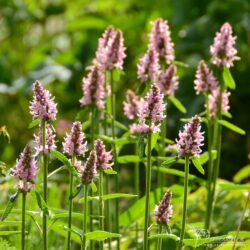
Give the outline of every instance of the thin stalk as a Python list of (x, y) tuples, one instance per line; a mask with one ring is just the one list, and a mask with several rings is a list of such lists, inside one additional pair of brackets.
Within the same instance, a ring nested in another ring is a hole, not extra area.
[[(91, 149), (94, 149), (95, 130), (95, 109), (94, 105), (92, 105), (91, 114)], [(93, 219), (91, 216), (89, 219), (90, 232), (94, 231)], [(92, 214), (94, 209), (93, 206), (93, 201), (89, 201), (89, 210)], [(90, 241), (90, 249), (94, 249), (94, 242), (92, 241)], [(90, 196), (92, 196), (93, 195), (92, 188), (90, 191)]]
[[(105, 203), (105, 211), (106, 225), (106, 229), (109, 233), (110, 231), (110, 203), (108, 199)], [(108, 136), (108, 129), (107, 114), (108, 110), (107, 106), (107, 102), (105, 102), (104, 122), (104, 135)], [(108, 194), (110, 189), (109, 186), (109, 175), (106, 175), (105, 178), (105, 183), (104, 187), (105, 191), (105, 194)], [(107, 92), (108, 74), (107, 70), (105, 73), (105, 91)], [(111, 241), (112, 240), (108, 239), (108, 249), (111, 250)]]
[[(165, 149), (166, 145), (165, 140), (167, 132), (167, 120), (166, 116), (163, 120), (161, 127), (161, 149), (160, 154), (163, 158), (165, 155)], [(159, 196), (162, 196), (164, 192), (164, 176), (159, 170), (157, 173), (157, 179), (158, 187), (162, 188), (161, 189), (161, 195)], [(164, 113), (165, 117), (167, 113), (167, 108), (166, 108)], [(159, 165), (160, 167), (160, 164)]]
[[(113, 73), (112, 69), (110, 72), (110, 76), (111, 94), (111, 116), (112, 114), (111, 124), (112, 138), (113, 140), (116, 138), (115, 131), (115, 123), (116, 115), (115, 111), (116, 105), (114, 88)], [(115, 202), (115, 229), (116, 233), (119, 233), (119, 199), (116, 199)], [(114, 165), (114, 169), (119, 173), (117, 161), (117, 157), (116, 146), (114, 142), (113, 145), (113, 153)], [(118, 193), (119, 191), (119, 177), (118, 179), (119, 174), (115, 175), (115, 192)], [(118, 237), (117, 239), (117, 249), (119, 250), (120, 248), (120, 241)]]
[(144, 238), (143, 249), (146, 250), (148, 249), (148, 232), (150, 207), (149, 208), (150, 200), (151, 181), (151, 139), (152, 135), (153, 134), (149, 133), (147, 139), (147, 144), (148, 148), (147, 153), (147, 161), (146, 180), (146, 190), (145, 197), (146, 195), (145, 204), (145, 209), (144, 226)]
[[(100, 220), (99, 218), (100, 226), (100, 230), (103, 231), (104, 229), (104, 216), (103, 212), (104, 208), (103, 197), (103, 170), (101, 170), (103, 169), (99, 170), (99, 212)], [(103, 241), (100, 241), (99, 246), (101, 247), (98, 249), (102, 250), (103, 248)]]
[(240, 230), (242, 224), (247, 208), (250, 198), (250, 191), (248, 194), (247, 200), (244, 207), (243, 212), (240, 219), (239, 225), (238, 225), (236, 234), (234, 240), (234, 242), (232, 250), (235, 250), (236, 248), (236, 244), (237, 240)]
[[(46, 153), (45, 155), (46, 137), (46, 121), (42, 121), (42, 136), (43, 154), (43, 192), (43, 198), (46, 204), (47, 204), (47, 184), (48, 166), (48, 156)], [(43, 211), (43, 249), (46, 250), (48, 249), (47, 234), (47, 215), (45, 211)]]
[(86, 236), (85, 236), (87, 232), (87, 217), (88, 209), (87, 211), (88, 205), (88, 200), (87, 202), (88, 194), (88, 184), (85, 184), (84, 189), (84, 201), (83, 212), (84, 216), (83, 225), (83, 237), (82, 250), (83, 250), (87, 249), (86, 240)]
[(181, 233), (180, 236), (180, 240), (179, 244), (178, 249), (181, 249), (182, 247), (184, 237), (185, 233), (186, 216), (187, 214), (187, 202), (188, 188), (188, 184), (189, 166), (189, 158), (187, 155), (185, 158), (185, 169), (184, 186), (184, 199), (183, 206), (182, 223)]
[[(135, 193), (137, 196), (138, 194), (137, 199), (139, 199), (140, 189), (140, 175), (139, 162), (136, 162), (135, 164), (135, 168), (134, 171), (135, 169), (134, 177), (135, 175), (134, 181), (134, 185)], [(139, 154), (138, 149), (139, 151), (138, 146), (138, 145), (136, 142), (135, 147), (135, 155), (138, 155)]]
[[(72, 218), (72, 213), (73, 201), (72, 197), (73, 189), (73, 181), (74, 183), (72, 171), (69, 171), (69, 181), (70, 191), (69, 198), (70, 196), (69, 203), (69, 211), (68, 228), (69, 228), (68, 235), (68, 239), (67, 244), (68, 248), (66, 249), (70, 250), (71, 248), (71, 232), (70, 228), (71, 230)], [(76, 157), (72, 156), (72, 167), (74, 167), (75, 163), (75, 158)]]
[[(218, 112), (214, 127), (214, 138), (213, 136), (215, 148), (217, 152), (217, 157), (215, 161), (214, 170), (212, 176), (212, 183), (211, 200), (210, 200), (212, 208), (211, 209), (211, 216), (212, 217), (214, 206), (214, 202), (216, 187), (217, 180), (219, 175), (220, 162), (221, 154), (221, 147), (222, 129), (222, 125), (218, 123), (218, 120), (221, 120), (222, 116), (222, 91), (223, 91), (222, 89), (219, 96), (218, 107)], [(210, 217), (210, 222), (211, 220), (211, 218)]]
[(212, 129), (212, 121), (210, 117), (209, 104), (209, 98), (208, 94), (205, 95), (206, 101), (206, 113), (208, 124), (207, 123), (208, 139), (208, 153), (209, 157), (208, 164), (208, 172), (207, 191), (207, 203), (206, 210), (205, 225), (205, 229), (209, 230), (210, 226), (211, 215), (212, 207), (211, 193), (213, 171), (213, 167), (212, 150), (213, 138)]
[(26, 193), (24, 193), (26, 192), (22, 193), (22, 231), (21, 244), (22, 248), (20, 249), (25, 250), (25, 219), (26, 203)]
[[(157, 240), (156, 250), (157, 248), (157, 250), (161, 250), (162, 244), (162, 238), (159, 237)], [(159, 229), (158, 234), (161, 235), (162, 233), (162, 224), (159, 224)]]

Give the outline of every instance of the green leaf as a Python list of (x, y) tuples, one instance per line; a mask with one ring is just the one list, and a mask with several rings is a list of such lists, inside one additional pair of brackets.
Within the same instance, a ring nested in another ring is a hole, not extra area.
[(40, 119), (36, 119), (31, 122), (30, 123), (28, 126), (29, 129), (33, 128), (38, 126), (40, 122)]
[[(250, 238), (250, 232), (248, 231), (239, 231), (238, 238)], [(227, 234), (233, 237), (235, 237), (237, 233), (237, 231), (232, 231)]]
[(18, 190), (16, 193), (11, 196), (10, 197), (10, 198), (6, 207), (2, 215), (1, 220), (2, 221), (4, 221), (10, 213), (14, 206), (15, 202), (16, 202), (18, 197), (20, 193)]
[[(204, 165), (209, 159), (209, 153), (207, 152), (205, 152), (199, 156), (199, 160), (201, 165)], [(217, 157), (217, 152), (216, 150), (212, 150), (212, 158), (214, 161)]]
[(194, 239), (184, 239), (183, 241), (185, 246), (190, 246), (195, 247), (195, 248), (203, 245), (209, 243), (216, 242), (216, 246), (218, 242), (218, 244), (223, 244), (224, 240), (228, 240), (232, 238), (227, 235), (223, 235), (223, 236), (212, 237), (208, 238), (200, 238), (198, 237)]
[(76, 197), (81, 191), (83, 187), (83, 184), (78, 184), (80, 185), (77, 185), (75, 190), (74, 191), (70, 197), (69, 195), (69, 198), (70, 200)]
[[(91, 188), (93, 193), (96, 193), (97, 192), (97, 188), (94, 182), (93, 181), (90, 185)], [(86, 186), (86, 188), (87, 188), (87, 187)]]
[(220, 189), (225, 190), (231, 191), (232, 190), (243, 190), (250, 191), (250, 184), (242, 184), (226, 183), (222, 183), (220, 184), (219, 185)]
[(45, 214), (49, 215), (49, 211), (47, 205), (44, 200), (41, 196), (37, 191), (34, 191), (37, 202), (37, 203), (39, 207)]
[(114, 194), (103, 195), (103, 199), (104, 201), (107, 200), (111, 199), (124, 198), (134, 198), (139, 196), (137, 195), (132, 194), (120, 193), (112, 193)]
[(63, 226), (63, 227), (66, 231), (71, 232), (75, 234), (80, 237), (81, 240), (82, 238), (82, 233), (77, 231), (78, 230), (75, 230), (71, 229), (66, 226)]
[[(159, 134), (160, 133), (152, 133), (151, 136), (151, 152), (153, 150), (157, 142), (157, 141)], [(145, 149), (145, 154), (147, 157), (148, 149), (148, 144), (147, 142)]]
[(180, 112), (185, 113), (187, 112), (185, 107), (183, 105), (177, 98), (173, 96), (169, 96), (168, 98)]
[(114, 175), (118, 173), (112, 169), (107, 169), (103, 171), (105, 172), (103, 173), (110, 175)]
[(247, 165), (238, 171), (234, 177), (233, 176), (233, 181), (239, 183), (243, 180), (249, 178), (250, 176), (250, 164), (248, 165)]
[[(158, 171), (164, 173), (173, 175), (177, 176), (182, 177), (184, 178), (185, 176), (185, 172), (181, 171), (182, 170), (170, 169), (172, 168), (159, 167), (153, 166), (153, 168), (151, 168), (155, 171)], [(190, 180), (193, 179), (197, 179), (199, 178), (193, 175), (189, 174), (189, 178)]]
[(122, 156), (119, 156), (117, 159), (118, 163), (122, 164), (131, 163), (137, 163), (141, 161), (140, 157), (136, 155), (126, 155)]
[(233, 124), (225, 120), (218, 120), (218, 122), (222, 125), (235, 132), (242, 135), (245, 135), (246, 133), (244, 130)]
[(143, 135), (139, 135), (138, 142), (138, 154), (140, 158), (143, 158), (144, 154), (144, 146), (145, 148), (144, 140), (144, 136)]
[(114, 122), (116, 127), (121, 129), (125, 131), (128, 131), (128, 128), (126, 126), (119, 122), (115, 120), (115, 122)]
[(139, 95), (143, 95), (141, 94), (145, 91), (146, 87), (146, 84), (140, 84), (136, 91), (136, 95), (141, 96)]
[(179, 157), (176, 156), (172, 157), (166, 157), (169, 159), (167, 159), (160, 164), (163, 166), (168, 167), (177, 162), (178, 158)]
[(173, 63), (178, 66), (186, 68), (190, 67), (189, 66), (189, 65), (180, 61), (176, 61), (176, 59)]
[(121, 234), (118, 234), (104, 231), (100, 231), (96, 230), (98, 231), (89, 232), (85, 234), (86, 239), (89, 240), (101, 241), (112, 238), (120, 238), (121, 236)]
[(0, 236), (8, 236), (12, 235), (21, 234), (21, 231), (0, 231)]
[(60, 167), (55, 170), (48, 175), (48, 178), (52, 177), (53, 175), (65, 169), (67, 169), (67, 166), (64, 165)]
[(112, 137), (110, 137), (103, 135), (99, 135), (98, 137), (105, 142), (112, 144), (114, 143), (114, 141)]
[(118, 69), (114, 69), (116, 70), (113, 70), (113, 78), (114, 82), (119, 82), (121, 75), (125, 75), (124, 71)]
[(83, 121), (81, 122), (88, 120), (88, 118), (87, 114), (89, 113), (89, 109), (88, 107), (84, 107), (81, 111), (78, 112), (75, 118), (76, 121)]
[(228, 68), (224, 68), (223, 71), (223, 80), (226, 86), (227, 86), (231, 89), (235, 89), (236, 87), (235, 81), (234, 80), (229, 69)]
[[(56, 220), (55, 219), (67, 218), (69, 217), (69, 213), (68, 212), (65, 212), (61, 213), (53, 214), (52, 219)], [(79, 213), (73, 212), (72, 215), (73, 218), (82, 219), (83, 216), (82, 213)]]
[(173, 239), (175, 241), (179, 241), (180, 238), (177, 236), (173, 234), (156, 234), (149, 237), (150, 241), (152, 239), (156, 239), (160, 238), (165, 239)]
[(3, 226), (20, 226), (22, 222), (23, 221), (0, 221), (0, 227)]
[(196, 158), (192, 158), (192, 161), (194, 165), (199, 172), (204, 175), (205, 173), (205, 172), (200, 162), (199, 157), (194, 157)]
[(52, 152), (51, 150), (51, 155), (53, 155), (55, 157), (65, 165), (70, 168), (71, 168), (71, 165), (67, 157), (60, 152), (55, 150), (53, 150)]

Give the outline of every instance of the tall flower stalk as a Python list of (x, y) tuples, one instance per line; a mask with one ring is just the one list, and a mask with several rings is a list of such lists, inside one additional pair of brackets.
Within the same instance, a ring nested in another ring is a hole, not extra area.
[[(214, 90), (210, 97), (208, 105), (210, 105), (210, 116), (214, 119), (213, 142), (213, 147), (217, 152), (217, 157), (215, 161), (212, 173), (210, 173), (211, 178), (210, 193), (209, 192), (210, 197), (208, 201), (207, 212), (205, 226), (208, 229), (210, 229), (211, 218), (213, 213), (214, 199), (216, 189), (216, 185), (219, 174), (220, 165), (221, 149), (222, 125), (218, 121), (222, 119), (222, 112), (227, 112), (228, 108), (228, 98), (229, 94), (226, 90), (226, 86), (222, 80), (220, 83), (220, 87)], [(237, 55), (237, 51), (234, 46), (235, 44), (236, 38), (233, 34), (231, 25), (228, 23), (224, 23), (221, 27), (219, 32), (217, 32), (212, 46), (210, 46), (210, 51), (212, 58), (212, 63), (220, 69), (221, 71), (226, 69), (227, 70), (233, 66), (235, 60), (241, 59)]]
[[(75, 167), (77, 158), (76, 157), (80, 156), (84, 156), (87, 149), (87, 142), (85, 142), (85, 137), (82, 131), (82, 126), (80, 122), (74, 122), (72, 127), (71, 130), (70, 134), (67, 134), (64, 140), (63, 145), (63, 150), (67, 155), (71, 157), (71, 163), (73, 169)], [(69, 188), (70, 186), (69, 195), (69, 213), (68, 226), (69, 230), (68, 233), (67, 246), (69, 250), (71, 249), (71, 230), (72, 218), (73, 200), (72, 200), (74, 181), (73, 177), (72, 168), (69, 172)]]
[(15, 169), (14, 172), (14, 177), (18, 179), (20, 181), (19, 182), (16, 186), (18, 190), (22, 193), (22, 217), (21, 238), (21, 250), (25, 250), (25, 242), (26, 244), (25, 235), (25, 226), (26, 220), (25, 216), (26, 210), (26, 197), (28, 192), (34, 187), (34, 183), (37, 177), (38, 171), (38, 169), (36, 165), (36, 162), (32, 154), (31, 148), (27, 145), (26, 146), (20, 156)]
[[(48, 165), (49, 153), (46, 143), (48, 139), (46, 135), (46, 128), (48, 123), (56, 119), (57, 110), (56, 105), (54, 102), (54, 97), (52, 97), (49, 91), (44, 89), (41, 83), (37, 80), (33, 86), (34, 95), (32, 103), (31, 101), (30, 111), (33, 116), (33, 119), (40, 119), (40, 127), (42, 130), (41, 134), (43, 135), (41, 140), (42, 144), (43, 172), (43, 197), (46, 204), (47, 204), (47, 185)], [(43, 211), (43, 249), (46, 250), (48, 249), (47, 230), (47, 215), (45, 211)]]
[(201, 149), (199, 148), (203, 145), (202, 143), (204, 139), (203, 135), (203, 133), (199, 131), (201, 130), (200, 121), (201, 120), (199, 116), (194, 116), (191, 122), (185, 125), (184, 128), (183, 132), (179, 132), (179, 138), (180, 139), (176, 140), (178, 149), (178, 154), (180, 158), (185, 158), (185, 166), (184, 189), (184, 194), (183, 209), (180, 238), (178, 249), (182, 248), (183, 241), (185, 233), (185, 229), (187, 213), (187, 205), (188, 185), (189, 167), (189, 163), (190, 157), (197, 157), (201, 153)]

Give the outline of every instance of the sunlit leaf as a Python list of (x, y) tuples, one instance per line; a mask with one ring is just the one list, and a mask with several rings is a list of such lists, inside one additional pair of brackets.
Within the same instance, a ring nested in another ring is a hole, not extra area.
[(112, 238), (117, 238), (121, 237), (121, 234), (118, 234), (104, 231), (100, 231), (96, 230), (98, 231), (89, 232), (85, 234), (87, 240), (103, 241), (104, 240)]
[(218, 122), (222, 125), (235, 132), (242, 135), (245, 135), (246, 133), (244, 130), (233, 124), (225, 120), (218, 120)]
[[(153, 150), (157, 142), (157, 141), (159, 134), (160, 133), (152, 133), (151, 136), (151, 152)], [(148, 144), (147, 142), (145, 149), (145, 154), (147, 157), (148, 153)]]
[(226, 183), (223, 183), (219, 184), (220, 189), (225, 190), (229, 190), (227, 191), (234, 190), (243, 190), (250, 191), (250, 184), (242, 184)]
[(122, 156), (119, 156), (117, 159), (118, 163), (122, 164), (131, 163), (137, 163), (141, 161), (140, 157), (136, 155), (126, 155)]
[(233, 178), (233, 181), (236, 182), (240, 183), (241, 181), (250, 177), (250, 164), (248, 165), (247, 165), (240, 169)]
[(180, 238), (177, 236), (173, 234), (157, 234), (150, 236), (149, 239), (156, 239), (160, 238), (165, 239), (173, 239), (175, 241), (179, 241)]
[(199, 157), (194, 157), (196, 158), (192, 158), (192, 161), (194, 165), (199, 172), (204, 175), (205, 173), (205, 172), (199, 160)]
[[(114, 170), (112, 169), (107, 169), (103, 171), (105, 172), (103, 173), (110, 175), (114, 175), (118, 173)], [(118, 160), (118, 162), (119, 162), (119, 161)]]
[(7, 218), (14, 206), (20, 193), (18, 190), (16, 193), (11, 196), (10, 197), (10, 198), (4, 211), (1, 218), (1, 221), (3, 221)]
[(223, 71), (223, 80), (226, 86), (227, 86), (231, 89), (235, 89), (236, 87), (235, 82), (233, 78), (229, 69), (230, 68), (224, 68)]
[(28, 126), (29, 129), (36, 127), (40, 124), (40, 119), (36, 119), (31, 122), (30, 123)]
[(53, 150), (52, 152), (51, 150), (51, 155), (53, 155), (55, 157), (65, 165), (70, 168), (71, 168), (71, 165), (67, 157), (60, 152), (55, 150)]
[(187, 112), (185, 107), (183, 105), (177, 98), (173, 96), (169, 96), (168, 98), (180, 112), (185, 113)]

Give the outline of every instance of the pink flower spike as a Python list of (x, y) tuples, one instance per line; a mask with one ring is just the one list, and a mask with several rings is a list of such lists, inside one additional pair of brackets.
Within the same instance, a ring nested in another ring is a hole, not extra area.
[(35, 144), (36, 144), (35, 148), (37, 152), (38, 153), (42, 153), (47, 154), (53, 150), (57, 149), (56, 148), (55, 141), (55, 134), (52, 128), (51, 129), (51, 125), (47, 123), (46, 125), (46, 129), (45, 133), (46, 137), (45, 149), (43, 149), (42, 140), (42, 128), (40, 125), (38, 135), (34, 135), (35, 139)]
[(168, 22), (162, 19), (163, 18), (158, 18), (158, 19), (152, 22), (151, 23), (153, 27), (151, 32), (149, 36), (150, 38), (150, 45), (149, 45), (151, 49), (156, 51), (160, 57), (164, 58), (167, 64), (171, 64), (174, 60), (175, 59), (174, 52), (174, 45), (172, 42), (171, 37), (171, 33), (169, 29)]
[(94, 144), (96, 155), (96, 165), (97, 169), (101, 170), (112, 169), (112, 166), (114, 164), (109, 162), (112, 160), (112, 155), (110, 151), (106, 151), (106, 148), (102, 140), (98, 139), (96, 139)]
[(90, 72), (88, 74), (86, 78), (83, 78), (83, 87), (82, 85), (83, 92), (83, 96), (80, 100), (80, 102), (81, 106), (85, 106), (96, 105), (99, 109), (103, 109), (105, 105), (105, 99), (106, 97), (104, 83), (105, 79), (104, 78), (104, 73), (96, 63), (92, 68)]
[(175, 139), (177, 144), (179, 157), (194, 156), (199, 156), (201, 152), (201, 151), (200, 147), (203, 146), (202, 142), (204, 141), (203, 132), (200, 132), (201, 128), (200, 121), (201, 123), (201, 118), (197, 115), (193, 117), (191, 122), (187, 124), (185, 124), (183, 132), (179, 132), (179, 140)]
[(173, 65), (170, 65), (166, 71), (162, 72), (161, 73), (159, 77), (158, 86), (163, 94), (166, 96), (173, 96), (175, 92), (178, 87), (179, 82), (178, 81), (177, 70), (176, 66), (172, 64)]
[(70, 134), (66, 134), (66, 136), (64, 139), (63, 145), (63, 149), (64, 153), (66, 153), (70, 156), (84, 156), (86, 151), (87, 151), (87, 142), (83, 142), (85, 141), (85, 136), (83, 132), (82, 131), (82, 126), (80, 122), (74, 122), (72, 127), (71, 130)]
[(20, 180), (16, 187), (22, 192), (29, 192), (33, 186), (38, 174), (38, 170), (34, 156), (32, 154), (31, 148), (27, 145), (26, 145), (17, 162), (16, 167), (14, 171), (14, 176), (18, 179)]
[(216, 32), (216, 36), (215, 36), (213, 45), (211, 46), (210, 47), (210, 52), (212, 56), (212, 63), (218, 66), (219, 67), (224, 67), (229, 68), (233, 66), (235, 60), (239, 60), (240, 58), (235, 55), (237, 55), (237, 51), (234, 46), (235, 44), (236, 38), (237, 37), (232, 35), (232, 28), (230, 24), (228, 23), (224, 23), (220, 29), (220, 32)]
[(141, 99), (137, 96), (135, 94), (132, 90), (128, 90), (126, 96), (126, 101), (123, 102), (123, 107), (124, 113), (127, 118), (131, 120), (135, 119), (141, 111), (143, 104)]
[(168, 189), (164, 196), (162, 200), (158, 206), (156, 206), (155, 213), (156, 220), (158, 224), (168, 225), (173, 215), (173, 210), (171, 202), (172, 194), (173, 193), (169, 190)]
[(202, 60), (199, 63), (195, 76), (196, 78), (194, 81), (196, 93), (197, 95), (201, 92), (207, 92), (211, 93), (212, 91), (218, 87), (218, 82), (213, 74), (213, 72), (209, 70), (209, 69), (206, 63)]
[(86, 184), (90, 184), (94, 181), (93, 180), (97, 173), (96, 168), (96, 155), (95, 150), (92, 150), (86, 162), (84, 167), (80, 170), (80, 177), (81, 183)]
[[(211, 94), (209, 96), (209, 104), (208, 102), (209, 111), (211, 118), (215, 118), (217, 114), (218, 110), (219, 102), (220, 90), (219, 86), (218, 88), (213, 90)], [(222, 94), (222, 96), (221, 111), (226, 113), (228, 112), (230, 108), (229, 104), (229, 100), (230, 92), (226, 91), (225, 90)]]
[(151, 82), (157, 81), (158, 77), (160, 73), (160, 68), (158, 54), (155, 50), (151, 49), (149, 49), (145, 55), (140, 59), (138, 64), (137, 65), (137, 75), (138, 79), (142, 82), (153, 81)]
[(43, 88), (42, 84), (37, 80), (36, 81), (33, 85), (33, 89), (34, 93), (33, 102), (32, 100), (30, 108), (30, 112), (33, 116), (33, 119), (38, 119), (46, 121), (51, 121), (56, 120), (56, 116), (57, 112), (56, 104), (54, 102), (54, 97), (52, 97), (49, 91)]

